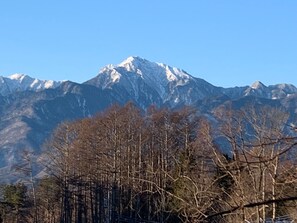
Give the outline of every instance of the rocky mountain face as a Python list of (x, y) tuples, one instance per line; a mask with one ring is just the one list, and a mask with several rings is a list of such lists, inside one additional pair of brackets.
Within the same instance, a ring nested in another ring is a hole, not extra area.
[(15, 163), (21, 162), (21, 154), (23, 150), (33, 151), (37, 159), (42, 152), (42, 146), (59, 123), (91, 116), (103, 110), (116, 103), (122, 105), (131, 101), (143, 110), (151, 105), (159, 107), (179, 108), (186, 105), (195, 107), (201, 113), (212, 119), (214, 112), (224, 105), (231, 104), (237, 107), (244, 107), (247, 103), (256, 106), (270, 105), (290, 112), (292, 117), (297, 114), (297, 88), (289, 84), (282, 84), (267, 86), (258, 81), (250, 86), (227, 88), (217, 87), (199, 78), (192, 76), (183, 70), (160, 63), (154, 63), (139, 57), (130, 57), (118, 65), (109, 65), (101, 69), (97, 76), (81, 84), (71, 82), (41, 81), (25, 75), (13, 75), (9, 77), (0, 77), (0, 172), (2, 179), (11, 178), (10, 174)]

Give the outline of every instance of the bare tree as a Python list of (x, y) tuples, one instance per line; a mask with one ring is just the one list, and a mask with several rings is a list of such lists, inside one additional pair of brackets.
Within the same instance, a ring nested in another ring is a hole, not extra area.
[[(277, 202), (272, 202), (268, 204), (266, 201), (270, 200), (274, 201), (282, 197), (281, 191), (277, 191), (278, 178), (283, 174), (282, 167), (284, 164), (284, 158), (295, 145), (296, 140), (293, 136), (285, 135), (284, 129), (288, 119), (288, 115), (282, 111), (269, 107), (260, 108), (258, 110), (252, 107), (248, 107), (248, 109), (237, 111), (232, 110), (226, 111), (227, 116), (221, 117), (225, 120), (221, 129), (224, 137), (232, 149), (233, 153), (233, 161), (227, 165), (219, 159), (219, 165), (227, 172), (234, 182), (232, 192), (229, 196), (230, 209), (232, 209), (236, 212), (241, 212), (242, 220), (247, 220), (264, 221), (268, 217), (274, 220), (276, 218), (277, 206)], [(261, 205), (247, 206), (253, 203), (263, 204)], [(234, 207), (242, 207), (235, 210)]]

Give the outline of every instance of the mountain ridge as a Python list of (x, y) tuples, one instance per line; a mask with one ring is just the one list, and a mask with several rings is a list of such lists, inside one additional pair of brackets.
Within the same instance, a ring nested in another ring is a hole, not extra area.
[[(271, 85), (267, 86), (260, 81), (256, 81), (249, 86), (238, 86), (225, 88), (219, 86), (215, 86), (208, 82), (200, 78), (196, 77), (181, 69), (158, 62), (153, 62), (138, 56), (131, 56), (116, 65), (110, 64), (102, 67), (96, 76), (82, 83), (95, 86), (104, 89), (109, 88), (118, 83), (121, 78), (128, 78), (123, 76), (122, 71), (132, 74), (136, 74), (139, 76), (130, 77), (131, 80), (133, 77), (135, 82), (136, 77), (145, 79), (147, 85), (151, 87), (157, 84), (158, 86), (156, 90), (164, 100), (164, 90), (169, 83), (172, 84), (171, 88), (176, 87), (181, 87), (187, 85), (189, 82), (194, 80), (200, 84), (204, 83), (221, 90), (222, 93), (229, 95), (230, 89), (232, 90), (236, 89), (244, 92), (239, 96), (245, 96), (252, 95), (253, 92), (262, 90), (267, 91), (274, 91), (270, 95), (266, 92), (264, 97), (272, 97), (275, 99), (293, 94), (297, 93), (297, 89), (293, 84), (285, 83)], [(0, 76), (0, 95), (5, 96), (12, 93), (29, 90), (36, 91), (40, 91), (46, 89), (56, 88), (65, 81), (49, 80), (42, 80), (29, 76), (30, 75), (16, 73), (8, 76), (9, 77)], [(105, 75), (105, 79), (99, 76)]]
[(46, 89), (55, 88), (59, 86), (64, 81), (44, 80), (40, 80), (36, 78), (33, 78), (29, 76), (24, 74), (20, 74), (16, 73), (7, 77), (0, 76), (0, 95), (4, 96), (17, 92), (29, 90), (34, 91), (40, 91)]

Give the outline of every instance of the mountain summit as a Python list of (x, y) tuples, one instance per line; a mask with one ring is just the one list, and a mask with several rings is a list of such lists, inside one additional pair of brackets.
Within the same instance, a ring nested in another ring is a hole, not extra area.
[(137, 81), (137, 79), (141, 79), (148, 85), (157, 89), (159, 94), (163, 95), (165, 87), (171, 82), (179, 82), (180, 85), (184, 85), (188, 83), (189, 79), (193, 77), (182, 70), (160, 63), (151, 62), (145, 59), (138, 57), (129, 57), (117, 65), (109, 65), (101, 69), (98, 75), (94, 78), (86, 82), (88, 84), (94, 85), (101, 88), (111, 88), (114, 84), (127, 81), (131, 83)]
[(139, 57), (129, 57), (118, 65), (109, 65), (101, 69), (98, 75), (94, 78), (84, 83), (86, 84), (95, 86), (101, 89), (111, 89), (115, 91), (125, 91), (125, 95), (129, 96), (133, 100), (137, 101), (142, 100), (144, 107), (157, 101), (164, 104), (168, 103), (172, 105), (183, 104), (191, 104), (193, 101), (204, 98), (211, 92), (213, 93), (217, 91), (217, 88), (202, 79), (196, 78), (184, 71), (178, 68), (169, 66), (165, 64), (152, 62)]
[(191, 77), (191, 76), (184, 71), (174, 67), (171, 67), (162, 63), (155, 63), (139, 57), (129, 57), (117, 66), (122, 67), (124, 67), (127, 71), (134, 72), (138, 73), (143, 79), (147, 79), (151, 80), (153, 78), (159, 83), (165, 85), (169, 82), (183, 80), (185, 84)]

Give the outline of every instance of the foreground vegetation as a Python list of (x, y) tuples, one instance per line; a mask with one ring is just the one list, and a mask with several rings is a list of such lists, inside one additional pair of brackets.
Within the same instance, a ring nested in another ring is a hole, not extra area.
[(236, 110), (223, 107), (216, 110), (214, 114), (219, 122), (211, 124), (197, 112), (187, 108), (177, 111), (151, 108), (144, 114), (131, 104), (122, 107), (114, 106), (105, 112), (94, 117), (60, 125), (46, 145), (47, 162), (43, 162), (49, 174), (46, 178), (39, 180), (34, 179), (31, 169), (30, 156), (26, 156), (29, 187), (20, 184), (3, 186), (1, 190), (1, 222), (36, 222), (53, 223), (88, 222), (92, 223), (107, 222), (259, 222), (268, 218), (273, 220), (284, 215), (291, 219), (297, 219), (296, 152), (297, 139), (293, 127), (287, 126), (290, 118), (286, 113), (270, 107), (257, 110), (251, 106), (244, 110)]

